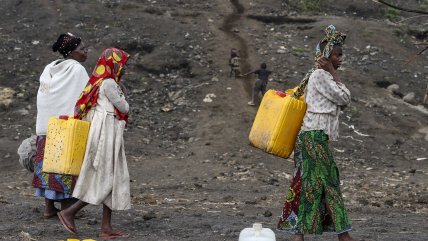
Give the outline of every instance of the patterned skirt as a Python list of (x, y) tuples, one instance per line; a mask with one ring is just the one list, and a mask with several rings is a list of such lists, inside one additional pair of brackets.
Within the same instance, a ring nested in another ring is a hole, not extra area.
[(340, 189), (339, 173), (328, 143), (329, 138), (324, 132), (320, 130), (314, 131), (302, 131), (297, 138), (294, 154), (295, 169), (293, 180), (287, 193), (285, 202), (282, 213), (277, 228), (295, 234), (321, 234), (324, 232), (330, 232), (343, 233), (351, 230), (351, 227)]
[(34, 176), (32, 182), (32, 186), (36, 188), (35, 196), (44, 197), (53, 200), (61, 200), (65, 199), (72, 198), (72, 193), (78, 176), (65, 175), (42, 172), (42, 168), (43, 164), (46, 136), (45, 135), (41, 135), (37, 137), (37, 143), (36, 158), (34, 170)]

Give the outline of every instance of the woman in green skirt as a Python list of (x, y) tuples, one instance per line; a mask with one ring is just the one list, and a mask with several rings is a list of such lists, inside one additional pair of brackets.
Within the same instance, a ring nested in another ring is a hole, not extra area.
[(346, 37), (343, 33), (337, 32), (334, 26), (330, 25), (326, 30), (326, 35), (323, 40), (318, 43), (316, 50), (316, 65), (307, 75), (299, 87), (300, 91), (305, 91), (305, 100), (308, 106), (300, 132), (297, 138), (294, 154), (295, 168), (293, 180), (287, 194), (281, 217), (278, 224), (278, 229), (293, 233), (293, 241), (304, 241), (304, 234), (321, 234), (327, 231), (336, 232), (340, 241), (353, 241), (348, 232), (351, 227), (340, 189), (339, 173), (329, 145), (329, 141), (336, 140), (338, 136), (339, 116), (341, 109), (350, 103), (351, 98), (350, 93), (337, 74), (336, 70), (340, 67), (342, 60), (342, 46)]

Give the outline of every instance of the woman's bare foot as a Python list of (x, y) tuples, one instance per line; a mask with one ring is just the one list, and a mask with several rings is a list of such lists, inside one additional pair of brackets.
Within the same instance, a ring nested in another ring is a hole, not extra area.
[(45, 211), (43, 215), (44, 218), (47, 219), (52, 218), (57, 216), (57, 214), (60, 210), (56, 208), (52, 209), (51, 211), (51, 209), (47, 210), (49, 209), (45, 209)]
[(303, 235), (295, 234), (294, 236), (293, 234), (292, 241), (304, 241), (304, 236)]
[(338, 234), (338, 237), (339, 241), (358, 241), (354, 239), (348, 234), (350, 233), (346, 232), (344, 233)]
[(129, 234), (125, 233), (121, 231), (114, 231), (106, 232), (102, 231), (99, 235), (98, 233), (98, 237), (106, 239), (120, 238), (124, 238), (129, 237)]
[(50, 218), (55, 217), (58, 211), (59, 211), (55, 206), (54, 201), (49, 199), (45, 198), (45, 208), (43, 216), (45, 218)]

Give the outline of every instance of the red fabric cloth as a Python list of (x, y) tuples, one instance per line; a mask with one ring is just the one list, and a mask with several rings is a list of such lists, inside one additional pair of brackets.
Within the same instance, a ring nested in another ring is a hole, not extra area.
[[(120, 74), (127, 61), (130, 55), (124, 51), (120, 49), (114, 48), (109, 48), (104, 50), (95, 67), (85, 88), (77, 101), (75, 106), (74, 117), (80, 119), (85, 116), (92, 107), (96, 105), (99, 93), (99, 89), (104, 79), (109, 78), (114, 79), (118, 84), (120, 81)], [(121, 112), (115, 108), (116, 115), (122, 120), (128, 121), (128, 115)]]

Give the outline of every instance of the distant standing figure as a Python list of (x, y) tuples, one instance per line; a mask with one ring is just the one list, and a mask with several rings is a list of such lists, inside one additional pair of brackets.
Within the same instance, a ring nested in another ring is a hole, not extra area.
[(101, 55), (85, 89), (76, 104), (75, 111), (75, 118), (83, 118), (91, 122), (85, 155), (77, 183), (72, 196), (78, 198), (77, 202), (70, 207), (58, 213), (58, 217), (65, 228), (72, 233), (76, 232), (74, 220), (76, 213), (89, 204), (97, 205), (102, 204), (103, 210), (100, 238), (116, 238), (130, 236), (127, 234), (113, 229), (111, 223), (112, 210), (126, 210), (131, 208), (130, 193), (130, 179), (125, 155), (123, 134), (128, 118), (129, 106), (124, 88), (120, 82), (125, 70), (125, 65), (129, 57), (127, 53), (117, 48), (107, 48)]
[(63, 58), (55, 60), (46, 66), (40, 77), (40, 86), (37, 95), (37, 118), (36, 123), (37, 145), (34, 175), (32, 182), (32, 186), (37, 189), (34, 195), (45, 198), (45, 208), (43, 216), (47, 218), (55, 217), (59, 210), (55, 207), (54, 202), (61, 202), (61, 209), (65, 208), (71, 204), (72, 194), (77, 176), (44, 173), (42, 171), (48, 119), (51, 117), (58, 117), (61, 115), (72, 115), (74, 112), (74, 105), (85, 86), (89, 78), (85, 69), (80, 63), (86, 61), (87, 57), (87, 50), (81, 39), (69, 33), (59, 35), (52, 48), (54, 52), (58, 52), (62, 54)]
[(239, 52), (235, 49), (231, 49), (230, 57), (229, 61), (230, 71), (230, 77), (236, 78), (236, 77), (240, 75), (240, 59), (238, 53)]
[(257, 75), (258, 79), (254, 84), (253, 90), (252, 93), (252, 97), (251, 101), (248, 102), (248, 105), (254, 106), (255, 104), (255, 96), (261, 93), (263, 95), (262, 96), (266, 93), (266, 89), (268, 81), (269, 76), (272, 72), (268, 70), (267, 71), (267, 66), (265, 62), (260, 65), (260, 69), (244, 74), (243, 76), (245, 76), (249, 74), (253, 74), (253, 73)]

